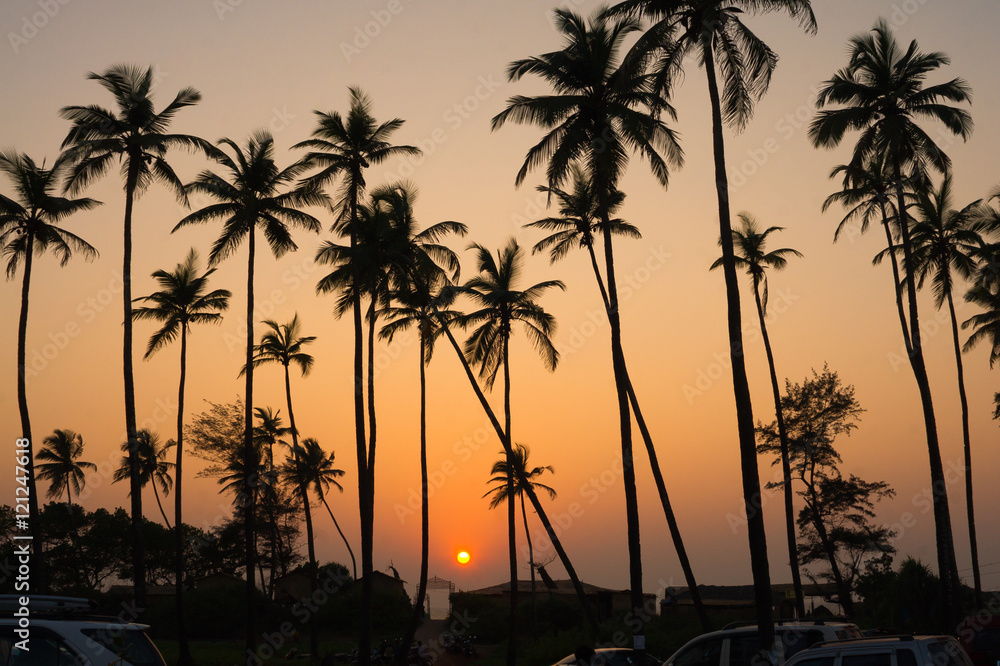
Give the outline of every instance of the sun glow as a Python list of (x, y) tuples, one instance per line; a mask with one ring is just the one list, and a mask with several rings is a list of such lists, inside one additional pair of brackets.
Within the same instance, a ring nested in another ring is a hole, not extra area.
[(471, 557), (469, 553), (465, 551), (462, 551), (457, 554), (456, 558), (459, 564), (465, 565), (470, 561)]

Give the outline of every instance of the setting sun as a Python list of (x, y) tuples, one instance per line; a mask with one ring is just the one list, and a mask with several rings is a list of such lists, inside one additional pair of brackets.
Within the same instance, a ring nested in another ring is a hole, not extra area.
[(465, 551), (462, 551), (457, 554), (456, 558), (459, 564), (465, 565), (470, 561), (471, 557), (469, 553)]

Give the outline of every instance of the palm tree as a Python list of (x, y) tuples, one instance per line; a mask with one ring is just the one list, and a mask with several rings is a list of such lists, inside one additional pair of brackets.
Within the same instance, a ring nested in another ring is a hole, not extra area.
[[(174, 480), (170, 474), (175, 465), (166, 459), (170, 448), (177, 444), (173, 439), (161, 445), (159, 435), (145, 428), (137, 432), (141, 484), (142, 488), (152, 483), (155, 498), (167, 529), (172, 528), (162, 505), (157, 488), (161, 488), (165, 496), (169, 493), (174, 484)], [(122, 443), (121, 449), (126, 455), (121, 458), (119, 468), (114, 471), (112, 478), (112, 483), (128, 480), (130, 475), (129, 445), (127, 441)]]
[[(796, 609), (799, 617), (805, 617), (804, 599), (798, 560), (795, 531), (795, 518), (791, 485), (791, 469), (789, 459), (789, 445), (781, 405), (781, 396), (770, 342), (766, 325), (766, 312), (768, 293), (766, 269), (781, 270), (785, 268), (788, 256), (802, 257), (801, 253), (791, 248), (783, 248), (766, 252), (767, 237), (772, 233), (782, 231), (784, 227), (772, 226), (760, 232), (755, 220), (749, 213), (741, 212), (738, 216), (742, 224), (741, 228), (732, 232), (732, 239), (736, 250), (735, 259), (737, 268), (744, 268), (750, 277), (769, 369), (776, 416), (776, 421), (780, 444), (780, 458), (783, 476), (787, 549), (792, 576)], [(715, 269), (723, 265), (723, 259), (719, 258), (709, 268)]]
[(1000, 358), (1000, 292), (983, 284), (976, 284), (965, 294), (965, 300), (984, 309), (983, 313), (974, 315), (962, 323), (962, 329), (973, 328), (973, 332), (963, 347), (963, 351), (967, 352), (973, 349), (984, 340), (989, 340), (991, 346), (990, 361), (990, 369)]
[[(553, 288), (565, 289), (562, 281), (544, 281), (522, 290), (516, 289), (523, 270), (523, 253), (515, 238), (510, 238), (495, 258), (489, 250), (477, 243), (470, 246), (476, 253), (477, 275), (461, 286), (461, 292), (469, 297), (478, 309), (461, 317), (462, 324), (473, 329), (465, 345), (464, 353), (471, 366), (479, 368), (479, 376), (487, 389), (491, 389), (499, 372), (503, 369), (504, 393), (505, 437), (512, 442), (511, 426), (509, 345), (515, 322), (521, 325), (528, 339), (550, 371), (555, 369), (560, 356), (550, 340), (556, 329), (555, 319), (538, 305), (537, 300), (542, 294)], [(508, 666), (513, 666), (516, 659), (517, 562), (515, 531), (515, 509), (512, 501), (508, 506), (508, 544), (510, 568), (510, 612), (507, 657)], [(508, 481), (508, 495), (514, 497), (513, 476)], [(513, 450), (508, 455), (508, 469), (513, 469)]]
[[(572, 191), (568, 192), (556, 187), (538, 186), (538, 190), (555, 196), (559, 202), (560, 216), (544, 218), (525, 226), (553, 232), (533, 246), (532, 253), (548, 249), (552, 264), (563, 257), (576, 246), (587, 249), (598, 286), (606, 311), (611, 312), (608, 291), (603, 281), (594, 246), (595, 237), (601, 234), (603, 227), (594, 188), (582, 168), (575, 164), (572, 170)], [(650, 432), (647, 427), (631, 381), (622, 351), (622, 366), (629, 402), (642, 436), (672, 540), (688, 586), (693, 603), (704, 631), (710, 631), (711, 627), (706, 608), (702, 602), (696, 581), (671, 504)], [(640, 231), (633, 225), (616, 217), (607, 222), (612, 234), (632, 238), (641, 238)], [(624, 200), (624, 194), (617, 190), (609, 199), (609, 216), (615, 213)]]
[[(290, 433), (290, 428), (284, 426), (279, 410), (275, 411), (268, 407), (257, 407), (253, 410), (259, 424), (254, 427), (254, 435), (255, 445), (267, 459), (262, 464), (258, 496), (262, 506), (267, 514), (270, 531), (270, 574), (267, 585), (268, 611), (272, 602), (280, 545), (280, 537), (277, 520), (278, 484), (278, 472), (274, 462), (274, 448), (276, 444), (289, 445), (283, 438)], [(263, 567), (260, 566), (262, 584), (264, 583)]]
[[(137, 448), (132, 343), (132, 297), (131, 286), (132, 222), (134, 201), (154, 182), (162, 183), (172, 190), (180, 202), (187, 204), (187, 198), (182, 184), (165, 158), (169, 149), (180, 148), (209, 152), (213, 148), (202, 139), (190, 135), (167, 133), (168, 126), (179, 111), (200, 101), (201, 94), (192, 87), (183, 88), (159, 113), (154, 110), (152, 94), (155, 78), (152, 67), (144, 69), (134, 65), (119, 64), (111, 67), (101, 74), (91, 72), (86, 78), (95, 81), (113, 95), (117, 110), (111, 110), (95, 105), (63, 107), (59, 114), (73, 124), (62, 144), (72, 167), (64, 185), (67, 192), (76, 193), (103, 176), (118, 162), (125, 181), (125, 203), (123, 233), (123, 363), (126, 431), (131, 452)], [(139, 464), (137, 457), (132, 464), (130, 480), (135, 602), (140, 608), (145, 606), (145, 573)]]
[(947, 301), (952, 327), (962, 419), (967, 511), (976, 607), (982, 607), (982, 590), (976, 534), (973, 493), (971, 451), (968, 406), (965, 388), (961, 345), (953, 297), (955, 275), (969, 281), (977, 269), (976, 256), (984, 245), (984, 240), (978, 231), (979, 221), (976, 216), (982, 200), (976, 200), (958, 211), (952, 208), (952, 175), (950, 171), (945, 173), (939, 189), (927, 188), (917, 195), (916, 208), (919, 218), (912, 230), (911, 239), (913, 245), (914, 271), (918, 288), (922, 287), (926, 278), (931, 277), (935, 306), (938, 310)]
[(325, 493), (332, 486), (343, 493), (343, 487), (337, 480), (345, 475), (344, 471), (334, 466), (335, 452), (326, 453), (315, 438), (303, 438), (298, 452), (285, 463), (284, 472), (287, 479), (296, 486), (302, 485), (313, 488), (322, 503), (326, 508), (334, 525), (345, 544), (352, 562), (353, 577), (357, 580), (357, 568), (354, 554), (349, 543), (333, 513), (326, 499)]
[[(295, 146), (309, 149), (305, 159), (320, 169), (310, 179), (321, 186), (340, 178), (339, 215), (335, 228), (347, 227), (353, 256), (358, 240), (358, 209), (366, 188), (364, 172), (368, 167), (379, 164), (395, 156), (420, 155), (420, 150), (412, 146), (393, 146), (388, 140), (405, 122), (397, 118), (379, 124), (371, 114), (371, 99), (357, 87), (350, 90), (351, 104), (346, 118), (336, 111), (325, 113), (317, 111), (318, 127), (313, 131), (311, 139), (301, 142)], [(366, 441), (364, 415), (363, 344), (361, 314), (361, 295), (358, 290), (353, 296), (355, 344), (354, 357), (355, 418), (362, 545), (362, 612), (359, 648), (362, 666), (367, 666), (370, 656), (371, 641), (372, 559), (374, 520), (374, 479), (368, 468), (368, 449), (372, 447), (373, 441)], [(360, 271), (353, 268), (353, 284), (360, 284)]]
[[(25, 154), (4, 150), (0, 155), (0, 169), (12, 182), (16, 198), (0, 195), (0, 245), (8, 258), (6, 269), (7, 279), (13, 279), (22, 260), (24, 265), (18, 332), (17, 364), (18, 370), (17, 386), (22, 438), (27, 441), (27, 459), (26, 470), (30, 529), (34, 543), (42, 544), (34, 472), (34, 456), (26, 387), (26, 341), (30, 283), (34, 257), (50, 249), (57, 255), (61, 266), (65, 266), (75, 250), (91, 261), (98, 254), (95, 248), (74, 234), (57, 225), (74, 212), (92, 209), (101, 203), (88, 198), (72, 199), (55, 196), (54, 191), (66, 163), (60, 158), (50, 170), (40, 166)], [(40, 547), (34, 553), (36, 582), (42, 590), (45, 586)]]
[(193, 664), (186, 633), (183, 609), (183, 579), (185, 568), (182, 501), (185, 387), (187, 371), (187, 337), (191, 324), (217, 324), (221, 322), (221, 312), (228, 309), (231, 292), (223, 289), (208, 291), (208, 278), (215, 272), (213, 268), (198, 276), (198, 254), (192, 247), (183, 262), (179, 263), (173, 272), (157, 270), (152, 275), (162, 289), (148, 296), (137, 298), (135, 302), (148, 304), (133, 309), (132, 315), (135, 320), (149, 320), (161, 323), (161, 327), (150, 338), (144, 358), (149, 358), (158, 350), (180, 337), (180, 372), (179, 376), (175, 470), (176, 489), (174, 499), (175, 527), (175, 601), (178, 632), (179, 664)]
[[(186, 186), (186, 191), (204, 194), (217, 201), (181, 219), (174, 228), (217, 220), (223, 220), (223, 232), (213, 245), (209, 259), (212, 266), (231, 256), (245, 239), (248, 246), (245, 378), (244, 460), (245, 486), (251, 486), (255, 458), (253, 442), (253, 364), (254, 346), (253, 321), (254, 299), (254, 263), (257, 231), (259, 227), (275, 258), (297, 249), (288, 226), (316, 233), (322, 227), (316, 218), (300, 210), (300, 207), (324, 205), (329, 199), (312, 185), (291, 186), (307, 167), (301, 160), (281, 169), (275, 162), (273, 135), (264, 130), (258, 130), (249, 137), (243, 147), (226, 137), (218, 142), (232, 151), (233, 156), (218, 149), (212, 156), (226, 170), (228, 178), (207, 170), (200, 173), (196, 180)], [(254, 492), (246, 500), (245, 525), (246, 591), (248, 604), (252, 604), (254, 589), (255, 540), (253, 530), (255, 511)], [(252, 650), (255, 639), (254, 614), (251, 609), (247, 616), (246, 647)]]
[(752, 117), (755, 102), (767, 91), (778, 56), (743, 23), (743, 16), (777, 12), (786, 13), (808, 31), (814, 33), (817, 27), (809, 0), (626, 0), (610, 9), (613, 14), (639, 16), (649, 19), (653, 23), (637, 45), (638, 51), (659, 57), (657, 79), (668, 90), (683, 76), (683, 64), (689, 55), (696, 54), (706, 73), (711, 112), (715, 177), (726, 292), (729, 345), (736, 407), (744, 502), (748, 520), (748, 536), (757, 612), (757, 621), (761, 645), (772, 645), (774, 640), (770, 595), (770, 579), (757, 467), (752, 406), (746, 374), (741, 327), (742, 319), (734, 252), (723, 127), (727, 125), (739, 133)]
[[(852, 165), (863, 165), (871, 155), (883, 155), (893, 177), (897, 211), (905, 211), (904, 176), (923, 175), (930, 169), (945, 173), (951, 160), (917, 122), (917, 117), (940, 121), (952, 133), (966, 139), (973, 128), (968, 111), (947, 104), (965, 102), (970, 99), (970, 89), (964, 80), (957, 78), (944, 83), (925, 87), (924, 82), (929, 74), (951, 61), (940, 52), (922, 53), (915, 40), (904, 50), (900, 48), (888, 23), (880, 18), (870, 32), (854, 36), (849, 43), (849, 64), (826, 81), (818, 95), (817, 106), (821, 109), (809, 127), (809, 136), (815, 146), (830, 148), (839, 145), (848, 131), (861, 130), (861, 135), (854, 147)], [(932, 400), (920, 335), (915, 282), (909, 279), (906, 284), (911, 348), (909, 360), (920, 393), (930, 464), (938, 559), (945, 621), (957, 623), (960, 618), (959, 585), (945, 481)], [(910, 225), (904, 217), (899, 227), (904, 271), (912, 273), (914, 262)]]
[(96, 471), (97, 467), (95, 463), (79, 460), (85, 444), (81, 435), (69, 429), (56, 429), (52, 434), (44, 438), (43, 445), (36, 454), (38, 460), (37, 469), (37, 479), (49, 481), (50, 485), (46, 496), (51, 499), (58, 498), (65, 490), (68, 508), (72, 506), (72, 495), (74, 491), (79, 495), (86, 484), (86, 470)]
[[(531, 574), (531, 600), (533, 629), (537, 631), (535, 566), (532, 543), (528, 524), (524, 497), (526, 488), (522, 484), (522, 479), (536, 491), (541, 490), (547, 492), (551, 500), (555, 499), (557, 494), (553, 488), (535, 480), (545, 472), (555, 473), (553, 466), (538, 466), (528, 469), (529, 448), (522, 444), (515, 444), (513, 451), (514, 455), (509, 458), (501, 451), (503, 457), (495, 462), (491, 469), (491, 477), (488, 482), (492, 487), (482, 496), (490, 498), (489, 508), (494, 509), (511, 499), (520, 500), (522, 517), (527, 541)], [(520, 469), (520, 474), (514, 471), (515, 467)]]
[(680, 166), (683, 156), (673, 131), (660, 119), (663, 112), (672, 118), (675, 112), (655, 87), (653, 78), (646, 73), (647, 58), (640, 56), (619, 58), (626, 39), (641, 28), (635, 19), (609, 19), (599, 10), (589, 21), (569, 10), (556, 9), (555, 26), (564, 38), (564, 49), (510, 63), (507, 75), (512, 82), (533, 73), (552, 85), (557, 94), (529, 97), (520, 95), (509, 98), (507, 107), (491, 121), (494, 131), (508, 122), (537, 124), (547, 131), (542, 140), (530, 149), (514, 183), (521, 184), (529, 170), (545, 164), (548, 187), (557, 187), (572, 174), (573, 163), (580, 161), (593, 184), (603, 234), (608, 292), (608, 312), (620, 427), (628, 535), (631, 597), (635, 613), (642, 612), (642, 578), (637, 497), (632, 450), (631, 420), (624, 357), (621, 346), (621, 332), (611, 233), (610, 213), (630, 152), (637, 151), (645, 158), (658, 181), (666, 187), (669, 166)]

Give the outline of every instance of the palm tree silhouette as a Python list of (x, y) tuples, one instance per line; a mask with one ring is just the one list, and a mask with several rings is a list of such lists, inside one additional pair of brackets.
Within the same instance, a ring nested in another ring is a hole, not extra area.
[[(113, 95), (117, 109), (112, 110), (94, 105), (64, 107), (59, 114), (73, 124), (62, 144), (72, 167), (64, 185), (67, 192), (76, 193), (106, 174), (115, 163), (120, 163), (125, 183), (125, 203), (123, 233), (123, 362), (126, 434), (132, 451), (136, 446), (135, 395), (132, 350), (132, 295), (131, 286), (132, 222), (134, 201), (154, 182), (162, 183), (173, 191), (180, 203), (188, 204), (184, 187), (165, 158), (168, 151), (177, 148), (210, 152), (213, 146), (198, 137), (166, 132), (177, 112), (200, 101), (201, 94), (192, 87), (183, 88), (159, 113), (154, 110), (152, 94), (156, 81), (152, 67), (144, 69), (135, 65), (119, 64), (111, 67), (101, 74), (91, 72), (86, 78), (95, 81)], [(135, 601), (140, 608), (145, 606), (145, 565), (142, 538), (142, 510), (138, 459), (132, 465), (130, 481)]]
[[(534, 553), (528, 524), (524, 497), (525, 487), (522, 482), (529, 485), (536, 491), (541, 490), (546, 492), (551, 499), (555, 499), (557, 494), (553, 488), (535, 480), (547, 471), (553, 474), (555, 470), (552, 466), (528, 467), (529, 448), (522, 444), (515, 444), (513, 451), (514, 455), (509, 457), (501, 450), (502, 458), (495, 462), (490, 470), (491, 477), (488, 482), (492, 487), (482, 496), (490, 498), (489, 508), (494, 509), (511, 499), (520, 501), (522, 516), (529, 554), (529, 566), (531, 570), (531, 601), (533, 629), (537, 632), (536, 587)], [(518, 468), (521, 473), (517, 473), (513, 468)]]
[[(66, 162), (59, 158), (50, 170), (37, 164), (26, 154), (3, 150), (0, 154), (0, 171), (6, 174), (12, 182), (16, 198), (0, 195), (0, 245), (8, 258), (6, 268), (7, 279), (13, 279), (22, 260), (24, 266), (18, 332), (17, 366), (18, 370), (17, 388), (22, 438), (27, 441), (25, 469), (27, 480), (30, 529), (34, 543), (42, 544), (34, 471), (34, 452), (27, 398), (26, 379), (26, 346), (30, 283), (34, 257), (50, 249), (57, 255), (61, 266), (65, 266), (75, 250), (90, 261), (98, 255), (97, 250), (87, 242), (59, 226), (62, 220), (75, 212), (92, 209), (101, 203), (88, 198), (70, 199), (53, 195)], [(38, 589), (45, 589), (44, 565), (40, 548), (32, 553)]]
[[(157, 490), (158, 486), (166, 497), (175, 483), (170, 474), (171, 469), (175, 469), (175, 463), (168, 462), (167, 457), (170, 448), (177, 444), (173, 439), (161, 445), (159, 435), (145, 428), (137, 432), (141, 487), (152, 484), (156, 501), (167, 528), (171, 528), (170, 522), (165, 513)], [(129, 480), (130, 475), (129, 443), (125, 441), (121, 446), (122, 450), (126, 455), (121, 458), (119, 468), (114, 471), (112, 478), (112, 483)]]
[[(970, 88), (960, 77), (941, 84), (924, 87), (928, 74), (950, 63), (948, 57), (939, 52), (922, 53), (914, 39), (904, 51), (897, 42), (888, 23), (880, 18), (870, 32), (854, 36), (849, 42), (849, 65), (836, 73), (822, 87), (816, 103), (820, 110), (808, 129), (814, 146), (830, 148), (839, 145), (848, 131), (861, 130), (861, 135), (854, 147), (852, 164), (863, 165), (870, 155), (883, 154), (894, 181), (897, 211), (905, 212), (904, 176), (923, 175), (929, 168), (945, 173), (951, 160), (915, 120), (920, 117), (939, 121), (952, 133), (966, 139), (972, 131), (971, 117), (966, 110), (946, 104), (970, 101)], [(960, 591), (944, 473), (928, 376), (923, 354), (914, 280), (906, 282), (909, 322), (909, 360), (920, 394), (929, 455), (936, 534), (937, 555), (945, 619), (957, 623), (960, 619)], [(899, 227), (904, 271), (912, 273), (914, 262), (909, 221), (904, 218)]]
[(593, 186), (603, 230), (612, 354), (619, 413), (628, 538), (631, 598), (634, 612), (642, 612), (643, 602), (638, 506), (632, 448), (631, 420), (621, 332), (611, 234), (610, 210), (631, 151), (639, 152), (648, 162), (659, 184), (666, 186), (669, 166), (680, 166), (683, 156), (673, 131), (661, 120), (662, 113), (674, 117), (674, 110), (654, 87), (653, 78), (645, 73), (647, 57), (619, 57), (629, 36), (641, 28), (633, 19), (608, 19), (600, 10), (588, 21), (569, 10), (556, 9), (554, 25), (564, 38), (564, 49), (510, 63), (507, 76), (513, 82), (530, 73), (551, 84), (558, 94), (531, 97), (519, 95), (509, 98), (506, 109), (492, 119), (494, 131), (508, 122), (536, 124), (548, 132), (529, 152), (514, 182), (521, 184), (529, 170), (545, 164), (548, 187), (557, 187), (572, 174), (573, 163), (581, 161)]
[(175, 526), (175, 600), (180, 664), (193, 664), (187, 637), (183, 608), (183, 579), (185, 571), (184, 530), (182, 506), (185, 385), (187, 373), (187, 339), (191, 324), (217, 324), (221, 322), (221, 312), (228, 308), (231, 291), (220, 289), (208, 291), (208, 279), (216, 270), (211, 268), (199, 276), (197, 252), (192, 248), (182, 263), (178, 264), (173, 272), (158, 270), (151, 274), (161, 288), (149, 296), (137, 298), (134, 302), (147, 304), (133, 309), (132, 315), (135, 320), (149, 320), (161, 323), (161, 327), (150, 338), (144, 358), (149, 358), (158, 350), (180, 337), (180, 371), (179, 375), (175, 473), (176, 488), (174, 500)]
[(729, 345), (735, 397), (744, 501), (748, 519), (748, 536), (754, 585), (758, 629), (761, 645), (772, 645), (774, 641), (769, 568), (767, 558), (763, 516), (760, 506), (760, 486), (756, 463), (754, 422), (743, 351), (741, 311), (732, 235), (731, 213), (723, 127), (727, 125), (739, 132), (746, 126), (753, 114), (754, 105), (768, 89), (778, 56), (742, 22), (743, 16), (785, 11), (810, 33), (817, 31), (810, 0), (625, 0), (609, 10), (615, 15), (642, 16), (653, 23), (636, 45), (637, 51), (658, 58), (657, 79), (661, 89), (670, 90), (682, 78), (685, 59), (695, 53), (706, 74), (711, 112), (715, 178), (726, 290)]
[[(258, 497), (262, 507), (267, 513), (270, 532), (270, 573), (267, 585), (267, 598), (270, 604), (273, 600), (274, 583), (278, 566), (278, 558), (281, 547), (276, 505), (279, 501), (278, 472), (274, 462), (274, 446), (280, 444), (288, 447), (288, 442), (282, 439), (291, 432), (290, 428), (284, 426), (279, 410), (275, 411), (268, 407), (256, 407), (253, 412), (259, 424), (254, 427), (254, 436), (255, 444), (266, 458), (262, 463)], [(263, 584), (263, 569), (261, 569), (261, 579)]]
[[(572, 190), (568, 192), (556, 187), (538, 186), (538, 190), (555, 196), (559, 203), (560, 216), (544, 218), (525, 226), (553, 232), (533, 246), (532, 253), (548, 249), (551, 263), (561, 259), (576, 245), (587, 249), (606, 311), (611, 311), (608, 291), (603, 281), (594, 246), (595, 236), (602, 234), (603, 226), (593, 186), (580, 166), (575, 164), (572, 169)], [(622, 351), (622, 368), (629, 402), (644, 442), (660, 500), (679, 561), (691, 594), (691, 598), (704, 631), (710, 631), (711, 627), (670, 501), (651, 435), (647, 427), (630, 378)], [(639, 229), (622, 219), (609, 217), (608, 226), (612, 234), (632, 238), (642, 238)], [(614, 215), (624, 200), (624, 194), (616, 190), (609, 199), (608, 215)]]
[(976, 534), (973, 495), (970, 431), (961, 344), (953, 297), (955, 276), (968, 280), (972, 278), (977, 268), (976, 257), (985, 243), (978, 230), (982, 226), (976, 215), (982, 200), (975, 201), (958, 210), (952, 209), (952, 173), (947, 171), (938, 189), (929, 188), (918, 193), (915, 208), (919, 217), (911, 232), (915, 273), (919, 289), (930, 276), (936, 309), (947, 302), (952, 328), (962, 419), (967, 511), (976, 608), (982, 605), (982, 590)]
[(56, 429), (52, 434), (44, 438), (43, 445), (36, 454), (38, 462), (36, 466), (38, 479), (48, 481), (50, 485), (46, 496), (51, 499), (58, 498), (65, 490), (67, 501), (67, 506), (71, 508), (73, 491), (79, 496), (86, 484), (86, 470), (96, 471), (97, 467), (95, 463), (79, 460), (85, 444), (81, 435), (69, 429)]
[[(477, 309), (461, 317), (462, 324), (473, 329), (465, 345), (464, 352), (470, 366), (479, 368), (479, 376), (487, 389), (491, 389), (499, 372), (503, 369), (504, 391), (505, 436), (511, 441), (511, 425), (509, 344), (515, 322), (521, 325), (528, 339), (550, 371), (555, 369), (560, 356), (550, 340), (556, 329), (555, 319), (538, 305), (537, 300), (543, 293), (553, 288), (565, 289), (563, 283), (557, 280), (541, 282), (522, 290), (516, 289), (523, 270), (523, 253), (515, 238), (510, 238), (495, 258), (489, 250), (477, 243), (469, 247), (476, 253), (477, 275), (461, 286), (461, 292), (470, 298)], [(510, 611), (507, 656), (507, 663), (512, 666), (516, 658), (517, 565), (514, 503), (508, 503), (508, 549), (510, 569)], [(508, 482), (508, 494), (514, 497), (513, 476)], [(513, 450), (508, 455), (508, 467), (513, 470)]]
[[(796, 545), (795, 524), (788, 439), (781, 407), (781, 395), (771, 346), (766, 325), (766, 310), (768, 298), (766, 269), (781, 270), (785, 268), (788, 256), (802, 257), (801, 253), (791, 248), (783, 248), (766, 252), (767, 237), (774, 232), (783, 231), (783, 227), (773, 226), (760, 231), (755, 220), (749, 213), (741, 212), (737, 215), (741, 222), (741, 228), (732, 231), (732, 239), (734, 246), (736, 267), (745, 269), (750, 278), (768, 364), (780, 445), (780, 463), (782, 468), (787, 548), (793, 583), (796, 610), (799, 617), (805, 617), (804, 599)], [(723, 259), (719, 258), (709, 267), (713, 270), (723, 265)], [(834, 575), (839, 577), (839, 569), (833, 568)]]
[[(316, 218), (300, 210), (303, 206), (318, 206), (328, 203), (327, 197), (314, 186), (291, 184), (307, 169), (303, 162), (295, 162), (282, 169), (275, 163), (274, 138), (268, 131), (260, 130), (253, 133), (242, 147), (225, 137), (218, 142), (232, 151), (233, 156), (219, 149), (212, 156), (227, 171), (227, 178), (206, 170), (185, 187), (187, 191), (207, 195), (217, 201), (181, 219), (174, 228), (217, 220), (223, 221), (223, 232), (213, 245), (209, 258), (212, 266), (231, 256), (245, 239), (248, 247), (245, 376), (244, 461), (245, 485), (249, 487), (255, 466), (253, 431), (254, 267), (256, 232), (259, 227), (275, 258), (297, 249), (288, 226), (316, 233), (322, 227)], [(245, 517), (245, 552), (247, 575), (246, 587), (247, 603), (252, 607), (247, 616), (246, 645), (252, 651), (255, 640), (255, 618), (252, 609), (254, 590), (255, 540), (254, 536), (255, 492), (246, 496)]]
[[(371, 114), (371, 100), (360, 88), (352, 87), (350, 91), (350, 107), (346, 117), (335, 111), (327, 113), (317, 111), (318, 127), (313, 131), (311, 139), (296, 144), (295, 148), (308, 148), (306, 160), (320, 169), (309, 180), (323, 186), (339, 178), (341, 185), (338, 206), (340, 210), (335, 229), (346, 227), (350, 238), (351, 255), (355, 257), (358, 238), (358, 209), (366, 188), (364, 172), (368, 167), (379, 164), (394, 156), (420, 155), (420, 149), (410, 146), (393, 146), (388, 140), (405, 122), (397, 118), (379, 124)], [(359, 649), (361, 666), (369, 664), (371, 644), (372, 558), (374, 519), (374, 478), (368, 467), (368, 448), (373, 448), (374, 438), (366, 440), (364, 416), (363, 339), (361, 316), (361, 292), (352, 294), (355, 340), (354, 363), (355, 419), (360, 506), (362, 553), (362, 601)], [(361, 284), (360, 267), (352, 268), (353, 284)]]

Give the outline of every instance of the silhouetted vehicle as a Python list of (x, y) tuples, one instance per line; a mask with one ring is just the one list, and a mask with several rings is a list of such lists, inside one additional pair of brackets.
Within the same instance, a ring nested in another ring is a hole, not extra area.
[(950, 636), (912, 636), (906, 635), (855, 639), (819, 644), (801, 652), (787, 662), (785, 666), (972, 666), (971, 661), (956, 639)]
[(966, 618), (959, 628), (959, 640), (963, 648), (975, 666), (1000, 666), (1000, 615), (989, 615), (985, 620), (975, 617)]
[[(594, 651), (594, 656), (591, 660), (590, 666), (661, 666), (660, 660), (649, 654), (644, 652), (640, 661), (637, 653), (631, 649), (625, 648), (599, 648)], [(571, 654), (558, 662), (554, 666), (583, 666), (578, 661), (575, 655)]]
[[(760, 650), (756, 624), (732, 624), (720, 630), (701, 635), (686, 643), (665, 662), (663, 666), (749, 666), (756, 663)], [(775, 664), (784, 664), (794, 655), (818, 643), (863, 637), (856, 624), (840, 621), (816, 620), (812, 621), (778, 621), (775, 627), (776, 647)]]

